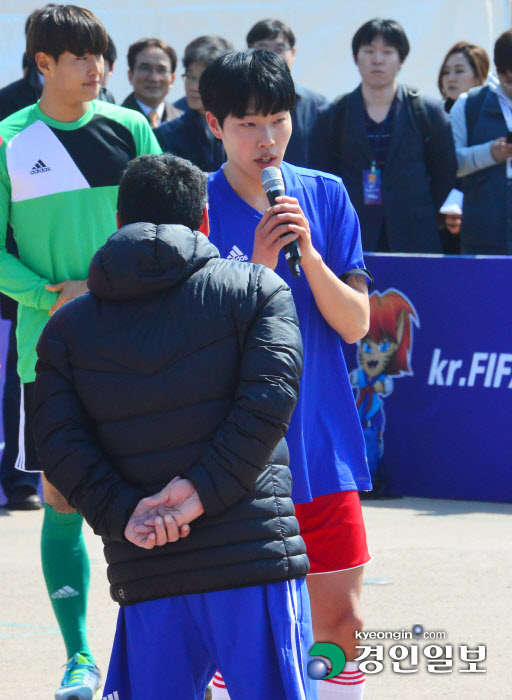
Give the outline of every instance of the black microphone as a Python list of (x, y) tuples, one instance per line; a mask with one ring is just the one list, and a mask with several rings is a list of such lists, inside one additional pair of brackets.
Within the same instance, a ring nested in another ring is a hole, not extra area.
[[(262, 170), (261, 175), (261, 182), (271, 207), (275, 205), (277, 197), (285, 195), (285, 184), (280, 170), (275, 167), (271, 166)], [(284, 250), (290, 271), (293, 277), (297, 278), (300, 277), (300, 263), (302, 259), (301, 252), (298, 240), (294, 240), (284, 246)], [(284, 232), (283, 236), (288, 234)]]

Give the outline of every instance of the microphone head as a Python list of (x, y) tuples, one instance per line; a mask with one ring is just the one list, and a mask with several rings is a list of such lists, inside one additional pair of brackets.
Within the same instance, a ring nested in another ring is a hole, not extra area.
[(265, 193), (276, 188), (280, 189), (285, 190), (284, 181), (280, 169), (273, 166), (269, 166), (261, 171), (261, 182)]

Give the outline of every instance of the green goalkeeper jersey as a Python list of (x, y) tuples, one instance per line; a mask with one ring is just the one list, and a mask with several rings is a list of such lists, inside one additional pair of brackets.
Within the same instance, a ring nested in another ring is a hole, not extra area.
[[(76, 122), (66, 123), (56, 121), (46, 116), (36, 104), (19, 111), (0, 123), (0, 291), (18, 301), (18, 369), (22, 383), (35, 381), (36, 344), (58, 294), (45, 289), (45, 284), (53, 284), (69, 280), (86, 280), (92, 255), (117, 228), (115, 217), (118, 187), (122, 172), (130, 160), (141, 154), (160, 154), (161, 150), (144, 116), (134, 111), (96, 100), (90, 103), (86, 114)], [(4, 247), (8, 222), (12, 226), (20, 259), (8, 253)]]

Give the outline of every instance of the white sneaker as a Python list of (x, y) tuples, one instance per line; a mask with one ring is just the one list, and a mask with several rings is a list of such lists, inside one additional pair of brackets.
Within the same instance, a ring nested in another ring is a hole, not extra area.
[(99, 669), (79, 653), (76, 653), (68, 662), (61, 686), (55, 693), (55, 700), (93, 700), (96, 692), (101, 684), (101, 677)]

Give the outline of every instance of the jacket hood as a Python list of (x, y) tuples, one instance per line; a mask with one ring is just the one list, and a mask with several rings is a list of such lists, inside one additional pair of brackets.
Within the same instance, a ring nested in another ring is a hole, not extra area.
[(149, 223), (135, 223), (123, 227), (113, 234), (95, 254), (89, 267), (88, 285), (91, 292), (99, 298), (117, 301), (125, 301), (158, 294), (183, 282), (207, 263), (210, 259), (219, 257), (219, 253), (204, 234), (180, 225), (156, 225)]

